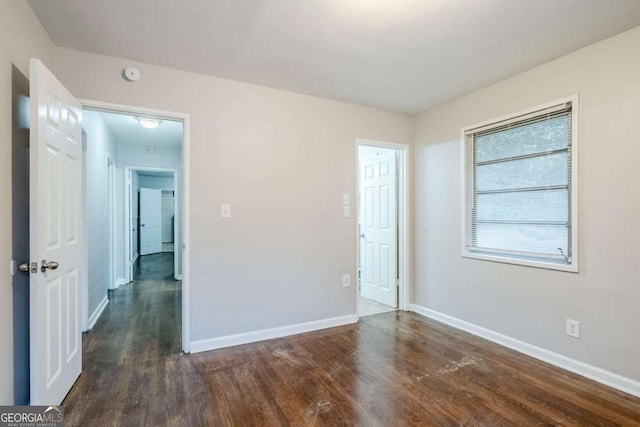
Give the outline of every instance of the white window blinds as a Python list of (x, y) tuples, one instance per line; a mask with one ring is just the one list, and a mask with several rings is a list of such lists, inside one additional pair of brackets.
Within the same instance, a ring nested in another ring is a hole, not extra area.
[(570, 265), (572, 261), (571, 163), (572, 159), (572, 103), (568, 102), (541, 110), (465, 131), (466, 181), (465, 221), (466, 250), (471, 253), (496, 254), (500, 256), (549, 261)]

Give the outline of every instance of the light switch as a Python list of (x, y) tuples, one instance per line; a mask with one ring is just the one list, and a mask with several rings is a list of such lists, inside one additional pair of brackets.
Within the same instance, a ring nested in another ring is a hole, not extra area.
[(350, 285), (350, 274), (343, 274), (342, 281), (342, 286), (345, 287), (349, 287)]
[(344, 206), (343, 207), (343, 215), (346, 219), (346, 217), (350, 217), (350, 206), (346, 205)]
[(350, 205), (350, 194), (348, 193), (344, 193), (343, 196), (343, 205)]
[(231, 216), (231, 209), (229, 204), (222, 204), (221, 207), (221, 218), (230, 218)]

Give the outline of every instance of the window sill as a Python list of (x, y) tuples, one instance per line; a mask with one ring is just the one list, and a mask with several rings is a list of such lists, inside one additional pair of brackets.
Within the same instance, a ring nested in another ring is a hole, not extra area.
[(552, 261), (545, 261), (512, 257), (503, 256), (485, 253), (478, 253), (466, 251), (462, 251), (462, 257), (466, 258), (482, 260), (501, 263), (537, 268), (560, 271), (573, 273), (577, 273), (579, 272), (577, 263), (575, 259), (572, 264), (557, 263)]

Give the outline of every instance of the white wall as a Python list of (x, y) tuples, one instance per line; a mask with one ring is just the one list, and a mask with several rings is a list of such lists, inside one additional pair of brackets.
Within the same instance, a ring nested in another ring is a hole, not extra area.
[(13, 404), (13, 303), (12, 280), (7, 267), (12, 258), (11, 153), (12, 128), (11, 123), (11, 95), (12, 63), (26, 76), (29, 77), (29, 57), (38, 57), (50, 69), (54, 69), (54, 46), (26, 1), (0, 1), (0, 263), (3, 267), (0, 271), (0, 343), (0, 404)]
[[(347, 315), (355, 313), (356, 287), (343, 288), (340, 281), (344, 273), (356, 274), (355, 234), (356, 217), (342, 218), (342, 193), (349, 192), (354, 198), (356, 181), (356, 137), (409, 144), (412, 133), (412, 119), (404, 115), (253, 85), (61, 48), (57, 50), (57, 74), (68, 88), (79, 97), (188, 113), (191, 119), (190, 187), (191, 263), (190, 327), (193, 341)], [(119, 74), (128, 64), (138, 67), (144, 77), (134, 84), (125, 82)], [(220, 219), (221, 203), (232, 204), (232, 219)]]
[[(176, 215), (177, 231), (175, 237), (175, 248), (177, 255), (176, 275), (182, 275), (182, 234), (181, 230), (182, 204), (180, 189), (182, 188), (182, 149), (156, 147), (155, 153), (148, 153), (146, 146), (127, 143), (126, 141), (118, 141), (118, 155), (116, 177), (116, 197), (117, 201), (116, 230), (123, 230), (117, 234), (116, 253), (122, 255), (117, 258), (117, 278), (126, 278), (125, 241), (125, 209), (124, 200), (125, 194), (124, 167), (140, 167), (174, 169), (178, 171), (178, 189), (176, 194), (178, 198), (178, 211)], [(132, 188), (136, 189), (141, 187), (144, 180), (150, 177), (138, 173), (137, 181)], [(134, 206), (137, 206), (138, 193), (134, 190)], [(175, 186), (172, 181), (171, 187)]]
[(108, 185), (107, 154), (117, 165), (117, 145), (99, 112), (83, 110), (83, 127), (87, 133), (87, 168), (85, 172), (87, 177), (87, 212), (88, 234), (88, 314), (91, 319), (105, 297), (110, 286), (108, 282), (109, 236)]
[[(415, 156), (415, 280), (414, 303), (636, 380), (640, 380), (640, 343), (637, 330), (640, 323), (640, 267), (636, 244), (640, 235), (640, 172), (637, 163), (640, 153), (638, 126), (640, 114), (640, 27), (428, 111), (416, 117)], [(580, 93), (579, 144), (580, 149), (579, 196), (580, 274), (575, 274), (468, 259), (460, 257), (461, 225), (461, 153), (460, 128), (571, 95)], [(582, 337), (578, 340), (565, 336), (565, 318), (578, 319), (582, 325)]]
[(153, 176), (141, 175), (139, 182), (139, 188), (143, 187), (146, 188), (157, 189), (174, 190), (174, 178), (171, 176), (163, 177), (165, 176)]

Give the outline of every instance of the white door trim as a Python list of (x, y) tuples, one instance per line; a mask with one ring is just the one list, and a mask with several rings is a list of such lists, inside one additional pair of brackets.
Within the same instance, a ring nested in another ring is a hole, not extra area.
[[(136, 115), (142, 115), (156, 118), (182, 121), (183, 125), (182, 168), (183, 173), (182, 190), (182, 271), (182, 348), (185, 353), (189, 353), (190, 333), (190, 274), (190, 224), (189, 220), (190, 206), (190, 115), (185, 113), (172, 112), (154, 109), (83, 99), (79, 99), (82, 107), (98, 111), (122, 113)], [(85, 288), (87, 283), (82, 284)], [(127, 229), (125, 234), (129, 234)]]
[(116, 213), (115, 204), (115, 195), (116, 167), (116, 163), (108, 153), (106, 154), (107, 176), (107, 193), (108, 225), (108, 241), (109, 247), (108, 252), (109, 256), (108, 265), (108, 289), (114, 289), (117, 287), (116, 268), (116, 232), (115, 219)]
[(81, 226), (82, 256), (81, 275), (81, 279), (79, 287), (79, 301), (81, 317), (80, 322), (82, 332), (89, 331), (89, 319), (91, 315), (88, 311), (89, 310), (88, 295), (88, 266), (89, 262), (88, 257), (89, 248), (88, 243), (88, 217), (87, 184), (87, 134), (83, 127), (82, 131), (83, 147), (82, 176), (80, 202), (81, 200), (81, 216), (80, 220)]
[[(356, 194), (359, 190), (358, 147), (363, 146), (369, 146), (395, 149), (398, 153), (398, 189), (397, 193), (398, 213), (398, 258), (399, 287), (398, 310), (407, 311), (410, 303), (410, 273), (409, 262), (410, 258), (409, 217), (409, 196), (410, 192), (409, 173), (409, 145), (363, 139), (356, 139), (355, 148)], [(356, 271), (358, 271), (360, 248), (360, 238), (356, 235)], [(359, 288), (357, 279), (355, 288), (356, 296), (356, 311), (359, 319)], [(355, 216), (357, 219), (360, 201), (357, 195)]]

